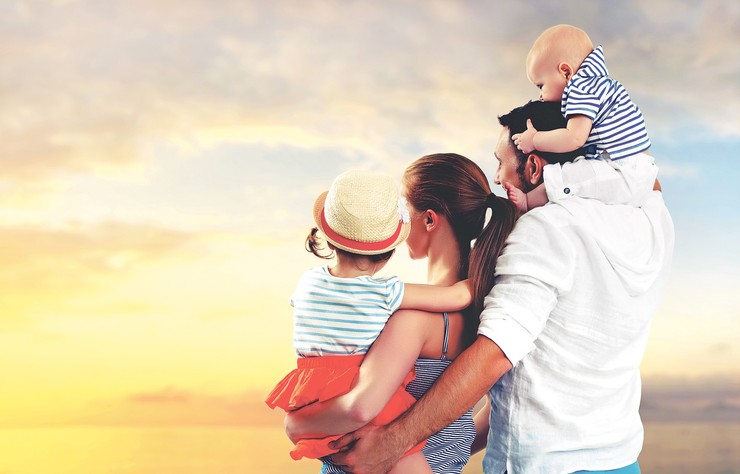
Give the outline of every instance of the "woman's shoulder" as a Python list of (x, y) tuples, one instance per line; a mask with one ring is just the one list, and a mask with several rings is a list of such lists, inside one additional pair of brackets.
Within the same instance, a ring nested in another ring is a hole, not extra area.
[(403, 321), (409, 323), (428, 323), (439, 320), (441, 323), (443, 320), (443, 313), (423, 311), (424, 310), (410, 309), (400, 309), (394, 312), (390, 320)]
[(401, 319), (429, 324), (438, 324), (443, 325), (445, 317), (444, 316), (446, 313), (448, 321), (450, 321), (458, 319), (462, 321), (464, 317), (463, 312), (432, 312), (414, 309), (398, 309), (393, 315), (391, 319), (396, 316), (400, 321)]
[(413, 309), (400, 309), (395, 311), (386, 324), (386, 327), (392, 330), (396, 330), (403, 331), (413, 336), (424, 337), (432, 329), (436, 326), (436, 321), (442, 322), (442, 313), (434, 313)]
[[(411, 337), (419, 337), (424, 346), (422, 357), (431, 357), (436, 358), (441, 352), (444, 339), (445, 326), (443, 313), (435, 313), (412, 309), (403, 309), (395, 312), (386, 324), (387, 330), (401, 332)], [(456, 349), (460, 346), (464, 324), (464, 315), (459, 312), (448, 313), (448, 339), (450, 347)], [(455, 354), (460, 351), (454, 350)]]

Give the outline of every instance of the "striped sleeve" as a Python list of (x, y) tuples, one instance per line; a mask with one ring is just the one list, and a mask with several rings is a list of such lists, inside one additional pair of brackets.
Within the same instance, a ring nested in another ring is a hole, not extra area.
[(387, 297), (386, 295), (389, 312), (392, 313), (399, 309), (404, 295), (404, 283), (397, 277), (389, 277), (386, 283)]
[(590, 87), (582, 87), (578, 82), (573, 82), (568, 89), (564, 98), (563, 109), (563, 115), (568, 118), (574, 115), (583, 115), (594, 121), (599, 111), (601, 101), (601, 97), (592, 91)]

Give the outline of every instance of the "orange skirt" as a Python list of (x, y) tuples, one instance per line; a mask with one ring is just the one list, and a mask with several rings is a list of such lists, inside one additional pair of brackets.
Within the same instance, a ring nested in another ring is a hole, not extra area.
[[(349, 356), (326, 356), (297, 359), (297, 369), (293, 370), (281, 380), (267, 397), (266, 402), (271, 408), (279, 407), (286, 411), (292, 411), (313, 403), (325, 401), (349, 392), (355, 384), (364, 355), (351, 355)], [(376, 425), (385, 425), (404, 412), (417, 400), (405, 390), (406, 385), (414, 379), (416, 373), (412, 370), (377, 417), (370, 423)], [(329, 443), (344, 436), (340, 434), (318, 439), (305, 439), (298, 442), (290, 454), (292, 458), (297, 460), (303, 457), (316, 459), (338, 452), (328, 447)], [(426, 442), (422, 442), (405, 454), (407, 455), (420, 451)]]

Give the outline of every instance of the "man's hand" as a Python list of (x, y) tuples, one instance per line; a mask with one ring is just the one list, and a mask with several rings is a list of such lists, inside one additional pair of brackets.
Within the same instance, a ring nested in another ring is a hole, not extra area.
[(537, 131), (533, 126), (531, 120), (527, 119), (527, 130), (519, 134), (512, 135), (512, 139), (517, 147), (522, 153), (527, 154), (531, 152), (535, 149), (533, 141), (534, 141), (534, 137)]
[(399, 442), (395, 442), (386, 426), (368, 425), (344, 436), (330, 444), (333, 449), (340, 449), (339, 453), (331, 455), (332, 462), (336, 464), (348, 473), (357, 474), (384, 474), (390, 471), (403, 455), (405, 451)]

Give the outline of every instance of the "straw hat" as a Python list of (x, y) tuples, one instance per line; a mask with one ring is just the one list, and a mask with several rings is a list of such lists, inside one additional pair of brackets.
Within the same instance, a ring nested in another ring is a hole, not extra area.
[(313, 212), (316, 224), (329, 242), (338, 248), (357, 254), (374, 255), (386, 252), (396, 247), (408, 237), (410, 229), (410, 219), (403, 199), (399, 195), (398, 187), (391, 177), (381, 174), (363, 170), (350, 170), (338, 176), (333, 182), (329, 190), (319, 195), (315, 202)]

